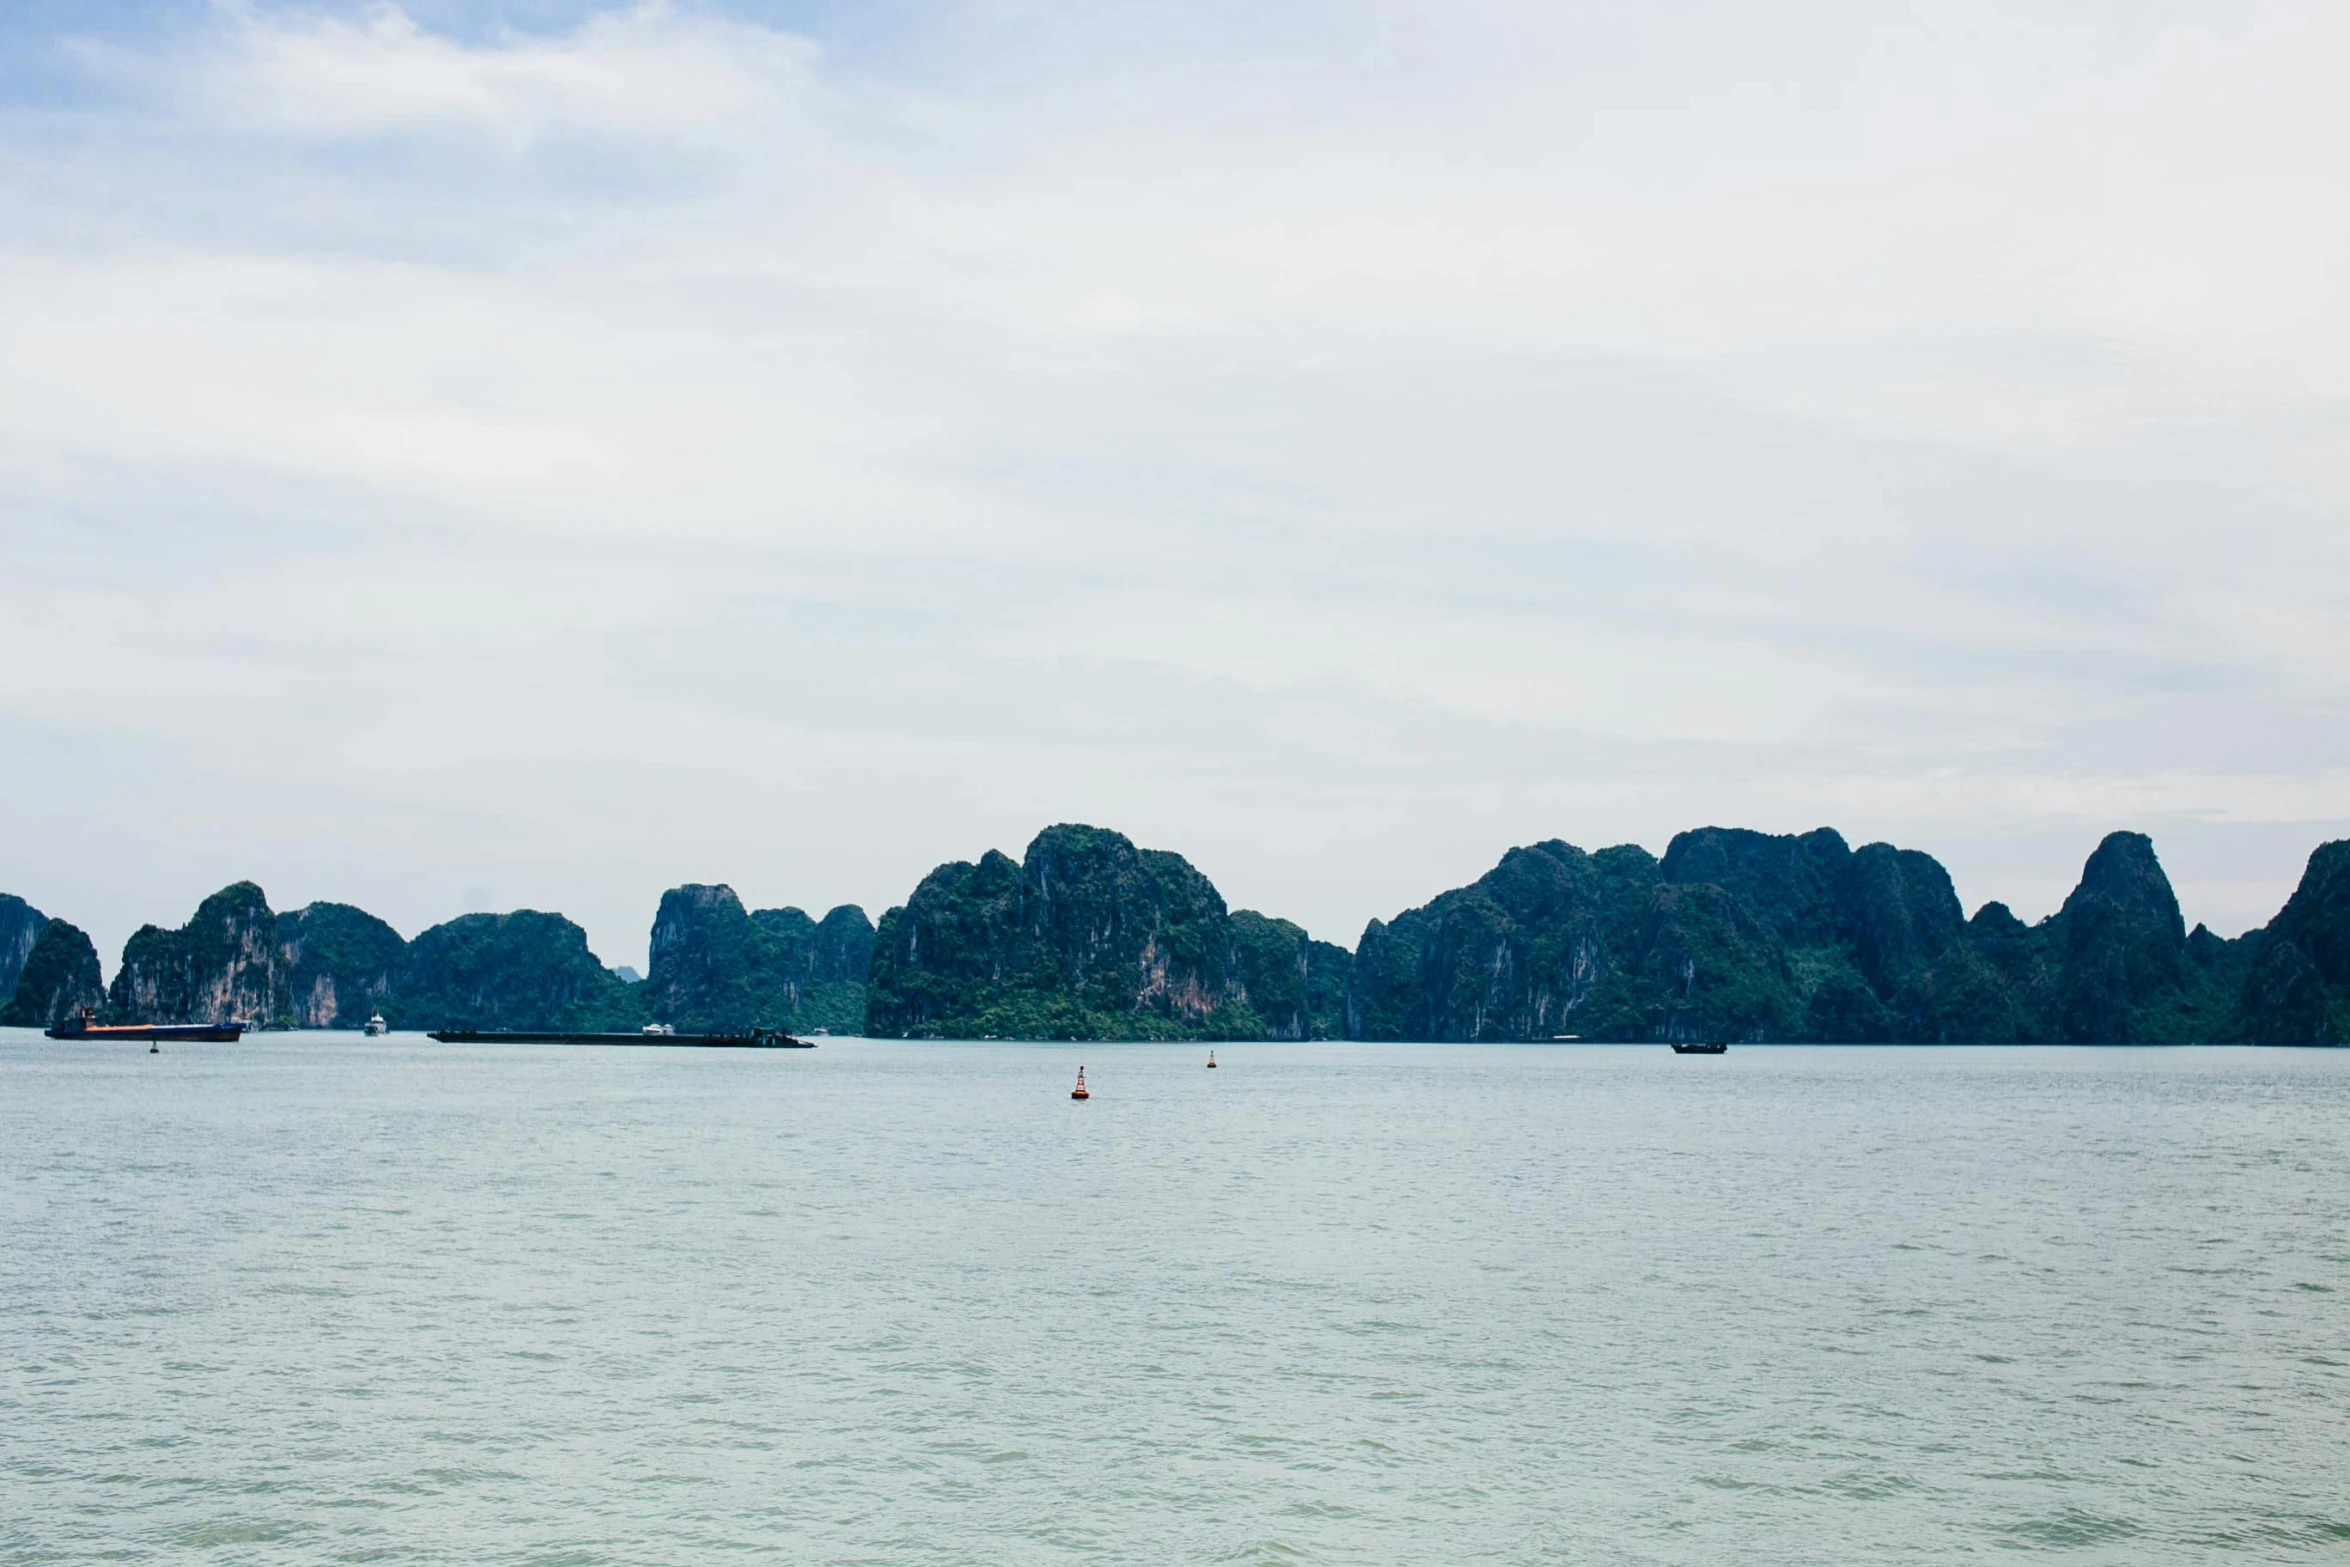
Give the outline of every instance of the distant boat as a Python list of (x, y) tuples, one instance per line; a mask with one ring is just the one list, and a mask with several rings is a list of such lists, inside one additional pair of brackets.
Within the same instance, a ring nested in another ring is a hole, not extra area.
[(249, 1025), (241, 1021), (218, 1024), (157, 1024), (103, 1025), (96, 1023), (94, 1009), (84, 1006), (72, 1016), (44, 1030), (47, 1037), (59, 1040), (87, 1040), (235, 1042)]
[(1675, 1054), (1693, 1054), (1714, 1055), (1725, 1054), (1728, 1048), (1727, 1042), (1672, 1042), (1671, 1048)]
[(1090, 1096), (1085, 1080), (1084, 1070), (1082, 1066), (1078, 1070), (1075, 1086), (1070, 1096), (1074, 1100), (1088, 1100)]
[(371, 1016), (364, 1025), (362, 1032), (369, 1037), (377, 1037), (388, 1033), (388, 1024), (379, 1012)]
[(669, 1030), (629, 1032), (593, 1032), (445, 1029), (428, 1032), (427, 1037), (435, 1042), (453, 1044), (531, 1044), (612, 1045), (757, 1049), (813, 1049), (814, 1044), (775, 1029), (755, 1028), (746, 1033), (681, 1035)]

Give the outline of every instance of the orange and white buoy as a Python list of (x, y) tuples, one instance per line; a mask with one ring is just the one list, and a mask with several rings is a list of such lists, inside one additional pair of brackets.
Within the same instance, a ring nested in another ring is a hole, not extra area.
[(1075, 1086), (1070, 1096), (1074, 1100), (1087, 1100), (1090, 1096), (1085, 1081), (1084, 1070), (1081, 1065), (1078, 1072)]
[(1213, 1050), (1208, 1053), (1206, 1065), (1209, 1069), (1215, 1069), (1217, 1066)]

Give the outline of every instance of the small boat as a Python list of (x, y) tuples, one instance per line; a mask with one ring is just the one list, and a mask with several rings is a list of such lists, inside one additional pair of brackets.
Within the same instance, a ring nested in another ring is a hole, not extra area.
[(221, 1024), (150, 1024), (104, 1025), (96, 1023), (94, 1009), (83, 1006), (72, 1016), (44, 1030), (46, 1037), (59, 1040), (94, 1041), (114, 1040), (145, 1041), (236, 1042), (250, 1025), (240, 1020)]
[(1721, 1055), (1729, 1048), (1726, 1042), (1714, 1041), (1712, 1042), (1672, 1042), (1671, 1049), (1677, 1054)]
[(1090, 1096), (1085, 1080), (1084, 1070), (1081, 1065), (1078, 1072), (1075, 1086), (1070, 1096), (1074, 1100), (1087, 1100)]
[(1212, 1049), (1208, 1054), (1206, 1065), (1208, 1069), (1214, 1069), (1218, 1066)]
[(665, 1029), (660, 1032), (595, 1032), (488, 1030), (446, 1028), (428, 1032), (426, 1037), (441, 1044), (530, 1044), (609, 1045), (756, 1049), (813, 1049), (814, 1044), (775, 1029), (755, 1028), (746, 1033), (683, 1035)]
[(388, 1033), (388, 1025), (382, 1015), (378, 1013), (371, 1016), (364, 1025), (362, 1032), (366, 1037), (379, 1037)]

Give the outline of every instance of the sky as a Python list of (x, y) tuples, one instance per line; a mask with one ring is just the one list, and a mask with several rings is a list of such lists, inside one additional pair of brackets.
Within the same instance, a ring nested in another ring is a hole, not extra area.
[(91, 930), (103, 953), (242, 877), (281, 907), (346, 900), (414, 932), (465, 910), (561, 909), (608, 962), (638, 964), (664, 887), (724, 880), (754, 906), (900, 903), (929, 868), (1084, 820), (1187, 855), (1226, 895), (1336, 940), (1483, 873), (1514, 843), (1646, 844), (1706, 823), (1884, 839), (1940, 857), (1965, 901), (2051, 913), (2108, 830), (2152, 833), (2190, 920), (2233, 935), (2273, 915), (2313, 846), (2350, 822), (2350, 8), (2328, 3), (1592, 3), (1498, 0), (665, 4), (16, 0), (0, 37), (0, 886)]

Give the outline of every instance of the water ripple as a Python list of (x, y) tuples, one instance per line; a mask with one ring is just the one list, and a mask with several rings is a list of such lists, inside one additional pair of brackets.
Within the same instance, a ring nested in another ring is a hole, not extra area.
[(2343, 1560), (2350, 1496), (2338, 1455), (2350, 1336), (2350, 1058), (2256, 1051), (1742, 1050), (1697, 1067), (1656, 1050), (1315, 1046), (1222, 1048), (1212, 1077), (1188, 1047), (1085, 1047), (1096, 1099), (1069, 1105), (1069, 1049), (835, 1041), (791, 1058), (479, 1049), (301, 1036), (151, 1057), (0, 1033), (0, 1565), (107, 1560), (264, 1566), (325, 1561), (624, 1567), (744, 1558), (917, 1567), (986, 1563), (1951, 1563), (2017, 1551), (2096, 1563)]

